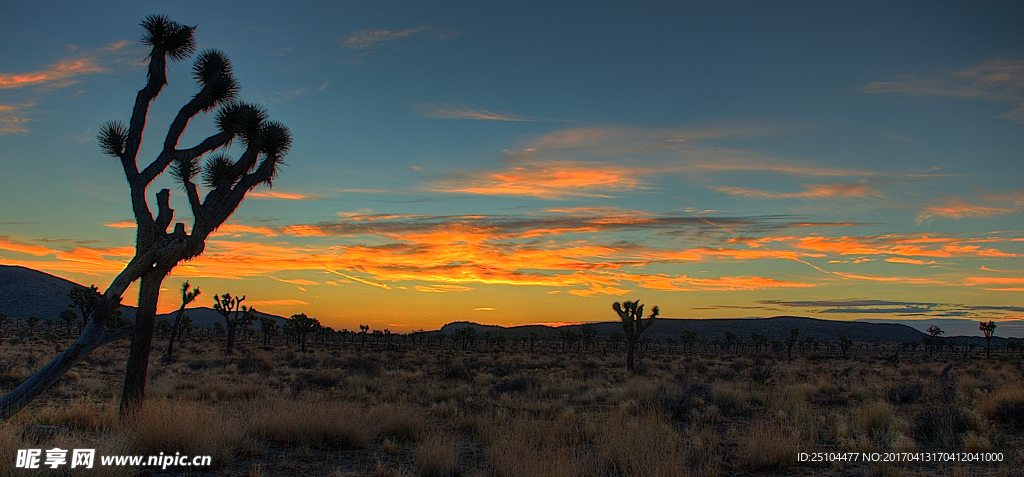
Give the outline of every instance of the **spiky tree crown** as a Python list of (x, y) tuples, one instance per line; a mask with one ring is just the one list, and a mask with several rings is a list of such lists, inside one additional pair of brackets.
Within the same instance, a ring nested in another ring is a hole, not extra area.
[(145, 31), (141, 38), (143, 43), (161, 50), (174, 61), (180, 61), (190, 56), (195, 50), (195, 41), (193, 37), (195, 26), (186, 26), (171, 20), (166, 15), (150, 15), (145, 18), (141, 25)]

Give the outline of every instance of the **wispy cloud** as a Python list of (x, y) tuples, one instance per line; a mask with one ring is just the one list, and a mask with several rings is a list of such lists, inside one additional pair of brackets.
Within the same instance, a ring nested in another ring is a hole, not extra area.
[(378, 30), (368, 29), (359, 31), (354, 33), (345, 39), (341, 44), (342, 47), (351, 49), (362, 50), (366, 50), (382, 46), (396, 40), (410, 37), (424, 32), (428, 30), (428, 25), (400, 30)]
[(998, 116), (1024, 124), (1024, 59), (1008, 59), (1004, 58), (985, 61), (969, 68), (959, 70), (939, 72), (930, 77), (921, 77), (909, 75), (900, 76), (890, 81), (883, 81), (868, 83), (860, 88), (861, 93), (882, 94), (897, 94), (913, 96), (938, 96), (971, 99), (978, 99), (1012, 104), (1012, 109)]
[(304, 306), (309, 305), (309, 303), (301, 300), (293, 299), (279, 299), (277, 300), (257, 300), (249, 302), (248, 304), (253, 307), (258, 306)]
[(358, 63), (364, 61), (367, 56), (373, 52), (384, 48), (394, 43), (402, 43), (418, 37), (427, 37), (432, 40), (440, 40), (458, 35), (455, 31), (436, 28), (431, 26), (420, 26), (400, 30), (368, 29), (355, 32), (339, 42), (339, 46), (354, 53), (355, 59), (351, 62)]
[(41, 70), (24, 73), (0, 73), (0, 89), (9, 89), (43, 85), (66, 86), (74, 83), (74, 77), (88, 74), (103, 73), (109, 70), (98, 65), (96, 58), (79, 58), (60, 61)]
[(735, 187), (721, 186), (714, 186), (709, 188), (718, 191), (750, 198), (763, 199), (817, 199), (854, 197), (863, 198), (873, 197), (877, 198), (886, 197), (883, 193), (872, 186), (864, 183), (842, 182), (824, 184), (807, 184), (802, 186), (807, 190), (796, 192), (772, 192)]
[(23, 133), (29, 131), (23, 125), (31, 121), (25, 113), (24, 110), (33, 106), (33, 103), (22, 103), (24, 104), (8, 105), (0, 104), (0, 135)]
[(756, 302), (766, 305), (788, 308), (801, 308), (813, 313), (832, 314), (854, 314), (912, 316), (954, 317), (973, 318), (971, 317), (1009, 318), (1024, 311), (1024, 307), (1016, 306), (1007, 306), (967, 305), (951, 303), (898, 301), (869, 299), (833, 299), (829, 300), (795, 301), (773, 300), (760, 300)]
[(947, 196), (937, 204), (924, 206), (922, 211), (917, 216), (918, 223), (937, 217), (956, 219), (988, 217), (1024, 211), (1024, 191), (1017, 190), (1006, 194), (989, 194), (979, 199), (987, 204), (985, 205), (969, 202), (966, 198), (959, 196)]
[(473, 288), (459, 285), (445, 285), (418, 285), (414, 287), (417, 291), (423, 292), (434, 293), (460, 292), (464, 292), (473, 290)]
[(501, 121), (526, 122), (536, 121), (536, 119), (518, 115), (473, 108), (460, 104), (436, 103), (418, 103), (413, 106), (418, 109), (423, 116), (432, 118), (490, 120)]

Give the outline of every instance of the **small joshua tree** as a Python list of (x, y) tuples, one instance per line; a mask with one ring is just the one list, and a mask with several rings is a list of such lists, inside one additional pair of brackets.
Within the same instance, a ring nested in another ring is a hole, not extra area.
[(983, 333), (987, 343), (986, 355), (986, 359), (990, 359), (991, 342), (996, 326), (995, 322), (991, 320), (987, 322), (983, 322), (979, 323), (979, 328)]
[(62, 311), (60, 315), (60, 319), (66, 323), (67, 327), (67, 335), (69, 338), (72, 334), (72, 330), (74, 323), (77, 319), (75, 312), (69, 309), (67, 309)]
[(798, 340), (799, 330), (798, 328), (791, 328), (790, 331), (790, 337), (786, 340), (787, 350), (787, 355), (790, 359), (792, 355), (792, 349), (794, 345)]
[(259, 318), (261, 327), (261, 331), (264, 335), (263, 345), (266, 347), (270, 345), (270, 338), (276, 334), (279, 329), (279, 326), (274, 318), (264, 316)]
[(240, 303), (245, 300), (245, 296), (237, 297), (232, 297), (229, 292), (221, 296), (215, 296), (215, 303), (213, 307), (216, 311), (224, 317), (227, 331), (225, 354), (230, 354), (233, 347), (237, 329), (239, 325), (243, 325), (245, 320), (238, 314), (245, 313), (246, 309)]
[(639, 341), (641, 333), (653, 324), (660, 311), (658, 306), (653, 307), (650, 315), (646, 320), (642, 317), (644, 309), (644, 305), (640, 304), (639, 300), (634, 301), (615, 302), (612, 308), (619, 316), (622, 322), (627, 346), (627, 371), (634, 372), (634, 356), (637, 344)]
[(185, 307), (194, 300), (201, 294), (201, 290), (197, 286), (194, 290), (190, 290), (190, 283), (187, 281), (182, 284), (181, 290), (182, 294), (182, 302), (176, 315), (175, 320), (170, 330), (170, 336), (168, 342), (168, 346), (166, 354), (166, 359), (170, 361), (173, 357), (174, 344), (177, 336), (180, 332), (182, 319), (184, 315)]
[(321, 326), (318, 320), (309, 317), (303, 313), (290, 316), (289, 320), (291, 326), (297, 335), (297, 340), (300, 344), (300, 352), (305, 353), (306, 349), (306, 335), (316, 332)]
[(71, 301), (69, 308), (77, 308), (82, 316), (83, 327), (88, 324), (90, 316), (95, 308), (99, 305), (100, 301), (103, 297), (98, 291), (97, 286), (93, 285), (88, 288), (82, 287), (75, 287), (70, 290), (68, 295)]
[(844, 335), (843, 335), (838, 338), (838, 345), (843, 356), (845, 356), (848, 350), (852, 343), (852, 341)]

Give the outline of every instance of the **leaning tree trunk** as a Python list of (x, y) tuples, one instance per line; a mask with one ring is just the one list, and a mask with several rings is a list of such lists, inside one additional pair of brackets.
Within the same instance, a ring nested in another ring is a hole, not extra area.
[(74, 342), (58, 356), (16, 388), (0, 398), (0, 419), (8, 419), (58, 381), (63, 375), (95, 349), (116, 340), (128, 337), (131, 332), (131, 326), (113, 330), (106, 330), (105, 326), (108, 319), (119, 306), (119, 295), (113, 299), (106, 297), (94, 311), (91, 319)]

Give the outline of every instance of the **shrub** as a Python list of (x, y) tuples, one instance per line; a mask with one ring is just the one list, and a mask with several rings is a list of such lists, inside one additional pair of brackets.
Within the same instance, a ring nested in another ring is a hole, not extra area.
[(912, 384), (905, 384), (891, 389), (888, 393), (888, 399), (890, 403), (900, 405), (915, 404), (920, 398), (923, 391), (923, 385), (916, 383)]

